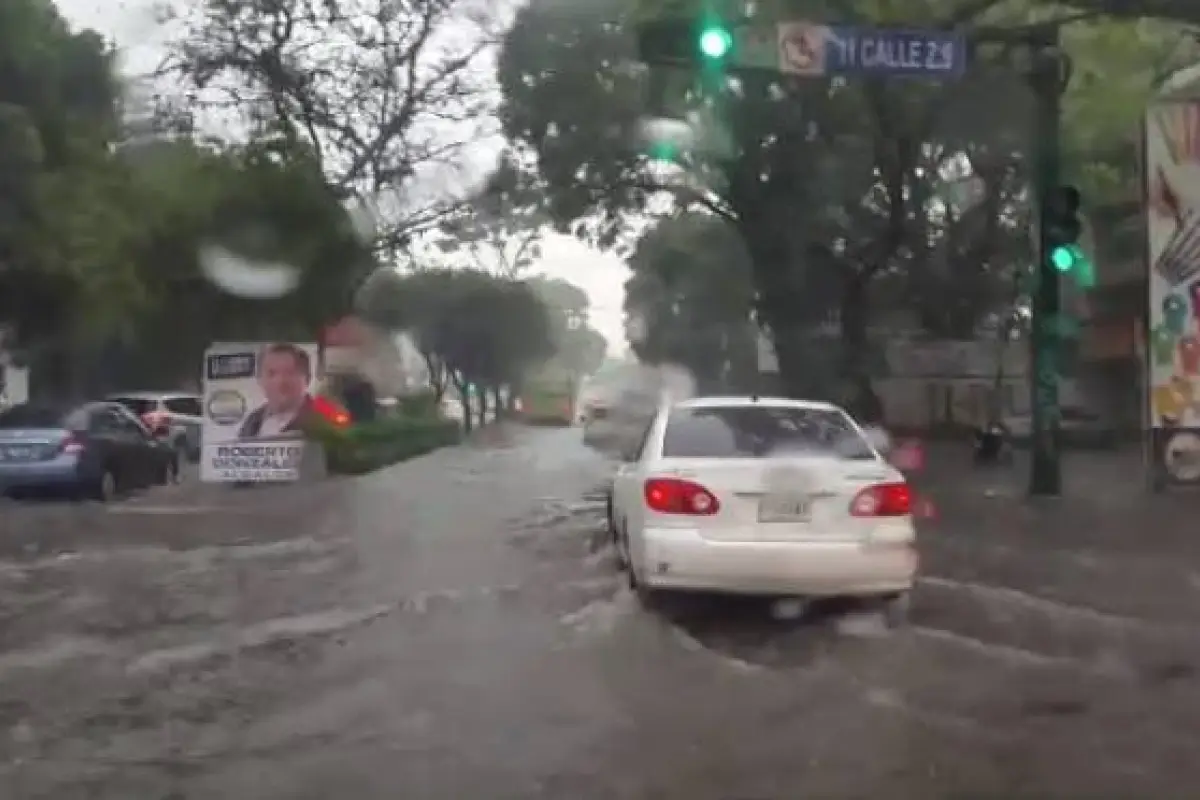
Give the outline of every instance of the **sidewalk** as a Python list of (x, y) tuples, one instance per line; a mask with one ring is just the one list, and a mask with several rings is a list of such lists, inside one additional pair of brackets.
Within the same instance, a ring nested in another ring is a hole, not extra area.
[(919, 494), (931, 500), (935, 514), (926, 527), (931, 533), (999, 537), (1016, 544), (1033, 539), (1046, 546), (1135, 553), (1154, 553), (1200, 561), (1200, 493), (1183, 489), (1154, 494), (1147, 487), (1141, 451), (1135, 449), (1104, 452), (1069, 452), (1064, 456), (1062, 498), (1028, 498), (1028, 453), (1020, 452), (1012, 466), (981, 468), (973, 466), (968, 444), (929, 444), (925, 470), (911, 479)]

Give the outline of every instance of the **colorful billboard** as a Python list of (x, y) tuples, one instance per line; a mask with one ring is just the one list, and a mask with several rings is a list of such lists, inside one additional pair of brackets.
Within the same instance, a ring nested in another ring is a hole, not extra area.
[(1146, 344), (1147, 403), (1155, 477), (1158, 483), (1200, 483), (1200, 101), (1175, 100), (1153, 103), (1147, 111), (1144, 134), (1144, 157), (1148, 251), (1148, 340)]

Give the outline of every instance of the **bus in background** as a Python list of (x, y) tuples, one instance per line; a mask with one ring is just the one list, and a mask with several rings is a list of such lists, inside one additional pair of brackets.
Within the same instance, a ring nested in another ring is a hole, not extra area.
[(528, 424), (570, 426), (575, 423), (576, 411), (577, 381), (566, 375), (543, 375), (534, 377), (526, 382), (518, 399), (517, 410), (520, 418)]

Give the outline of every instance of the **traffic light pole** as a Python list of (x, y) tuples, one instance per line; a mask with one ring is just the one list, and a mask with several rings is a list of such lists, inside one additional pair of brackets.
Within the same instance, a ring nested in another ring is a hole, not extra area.
[(1050, 211), (1047, 204), (1057, 191), (1061, 181), (1060, 127), (1062, 94), (1066, 83), (1065, 62), (1055, 40), (1049, 47), (1040, 47), (1034, 52), (1030, 77), (1035, 96), (1036, 193), (1038, 200), (1038, 247), (1033, 297), (1030, 343), (1031, 351), (1031, 413), (1032, 431), (1029, 494), (1035, 497), (1056, 497), (1062, 494), (1059, 393), (1062, 361), (1062, 340), (1061, 275), (1054, 267), (1051, 256), (1054, 244), (1049, 235), (1047, 222)]

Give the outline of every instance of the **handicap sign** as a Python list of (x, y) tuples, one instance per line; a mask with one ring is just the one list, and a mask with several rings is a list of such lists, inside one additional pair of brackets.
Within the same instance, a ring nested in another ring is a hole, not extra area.
[(805, 76), (818, 76), (826, 74), (826, 58), (825, 47), (829, 37), (829, 27), (802, 22), (795, 23), (781, 23), (778, 27), (778, 49), (780, 70), (786, 73)]
[(832, 26), (803, 21), (781, 22), (777, 29), (777, 64), (780, 72), (802, 76), (847, 75), (870, 76), (897, 76), (947, 78), (959, 77), (965, 72), (968, 56), (966, 39), (962, 34), (944, 31)]

